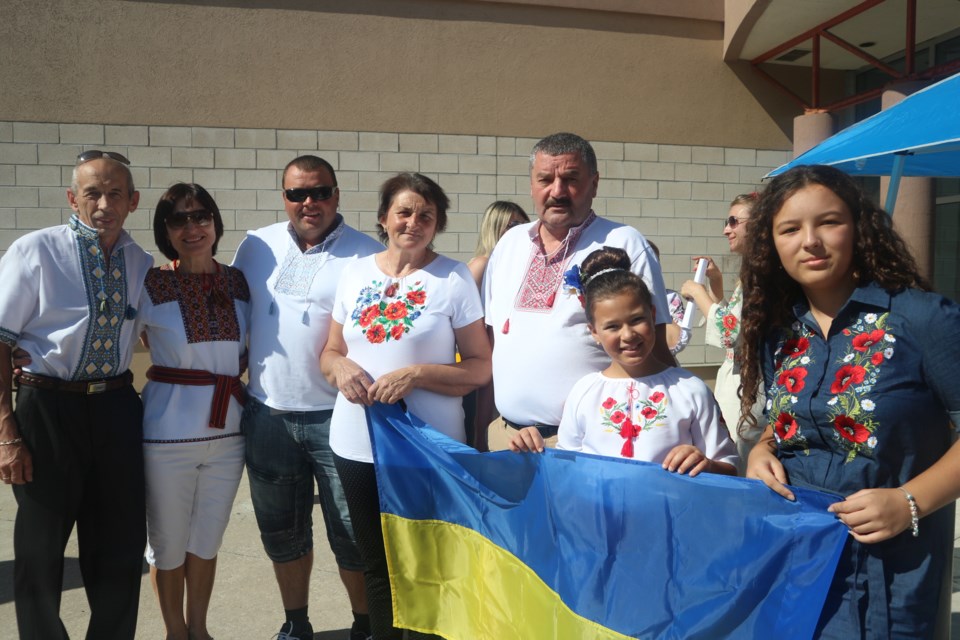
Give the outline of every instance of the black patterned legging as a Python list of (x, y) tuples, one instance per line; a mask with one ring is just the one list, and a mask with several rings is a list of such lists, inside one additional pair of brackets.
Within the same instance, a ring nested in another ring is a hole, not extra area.
[[(392, 597), (380, 518), (379, 499), (374, 464), (354, 461), (334, 455), (334, 460), (346, 498), (358, 550), (364, 565), (364, 574), (371, 629), (374, 640), (402, 640), (404, 631), (393, 626), (393, 616)], [(406, 638), (413, 639), (437, 638), (437, 636), (408, 631)]]

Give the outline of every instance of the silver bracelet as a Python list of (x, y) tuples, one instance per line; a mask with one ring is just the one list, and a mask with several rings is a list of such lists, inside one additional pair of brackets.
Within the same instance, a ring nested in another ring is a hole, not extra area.
[(22, 437), (20, 437), (7, 441), (0, 441), (0, 446), (9, 446), (19, 444), (23, 441)]
[(901, 486), (902, 487), (898, 487), (903, 493), (908, 501), (911, 517), (911, 533), (914, 538), (919, 537), (919, 510), (914, 496)]

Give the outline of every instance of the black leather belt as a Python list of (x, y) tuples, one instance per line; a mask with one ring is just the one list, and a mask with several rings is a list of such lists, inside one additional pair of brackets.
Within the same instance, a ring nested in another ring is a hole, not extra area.
[(533, 427), (536, 428), (544, 439), (558, 435), (558, 426), (550, 425), (541, 425), (537, 424), (531, 425), (520, 425), (512, 422), (502, 417), (504, 423), (509, 427), (519, 430), (529, 427)]
[(26, 372), (22, 372), (16, 379), (19, 385), (48, 390), (54, 390), (88, 394), (97, 394), (121, 388), (132, 384), (133, 378), (132, 372), (128, 371), (118, 376), (96, 380), (76, 381), (68, 381)]

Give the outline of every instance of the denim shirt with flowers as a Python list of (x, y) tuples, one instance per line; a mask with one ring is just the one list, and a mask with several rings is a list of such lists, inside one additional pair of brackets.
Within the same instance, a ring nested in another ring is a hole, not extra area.
[(765, 343), (763, 366), (767, 397), (765, 414), (778, 444), (778, 455), (788, 473), (790, 484), (811, 486), (846, 495), (866, 487), (897, 487), (926, 469), (945, 453), (950, 444), (949, 419), (960, 415), (960, 306), (938, 295), (911, 289), (891, 294), (873, 283), (857, 288), (839, 312), (825, 338), (804, 301), (794, 306), (795, 321), (790, 326), (774, 332)]

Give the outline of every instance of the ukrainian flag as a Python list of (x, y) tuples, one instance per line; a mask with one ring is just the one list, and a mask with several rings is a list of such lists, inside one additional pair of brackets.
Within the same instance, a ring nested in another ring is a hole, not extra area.
[(443, 436), (397, 406), (377, 405), (368, 409), (374, 446), (384, 536), (394, 597), (395, 625), (456, 640), (675, 638), (811, 638), (848, 531), (825, 508), (838, 497), (795, 487), (796, 502), (787, 502), (756, 481), (706, 474), (694, 478), (670, 473), (653, 464), (553, 450), (541, 454), (481, 453)]

